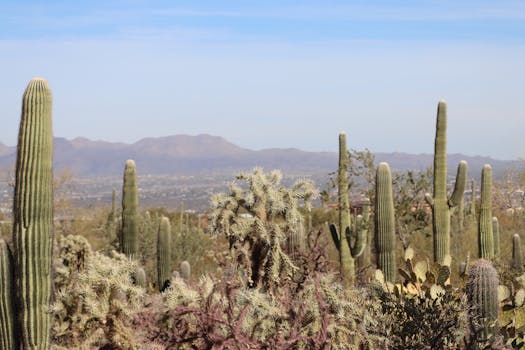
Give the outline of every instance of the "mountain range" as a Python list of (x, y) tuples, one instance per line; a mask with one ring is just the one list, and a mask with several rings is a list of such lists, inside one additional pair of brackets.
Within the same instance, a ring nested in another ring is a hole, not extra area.
[[(102, 141), (93, 141), (86, 138), (77, 138), (70, 140), (58, 137), (54, 141), (54, 156), (55, 170), (70, 169), (75, 175), (84, 177), (103, 176), (121, 176), (126, 159), (135, 159), (137, 166), (138, 174), (163, 175), (167, 174), (178, 175), (196, 175), (205, 173), (230, 174), (260, 166), (267, 170), (280, 169), (285, 173), (306, 175), (328, 173), (337, 169), (338, 156), (336, 152), (308, 152), (293, 148), (282, 149), (278, 148), (251, 150), (240, 147), (218, 136), (202, 134), (197, 136), (179, 135), (142, 139), (132, 144)], [(498, 160), (488, 157), (457, 154), (448, 154), (449, 171), (451, 175), (455, 173), (457, 164), (460, 160), (466, 160), (469, 164), (470, 177), (478, 178), (483, 164), (492, 164), (496, 178), (507, 169), (518, 165), (518, 161)], [(375, 153), (376, 162), (388, 162), (393, 170), (424, 169), (432, 165), (433, 154), (411, 154), (394, 152), (396, 153)], [(0, 168), (14, 167), (16, 148), (0, 144)]]

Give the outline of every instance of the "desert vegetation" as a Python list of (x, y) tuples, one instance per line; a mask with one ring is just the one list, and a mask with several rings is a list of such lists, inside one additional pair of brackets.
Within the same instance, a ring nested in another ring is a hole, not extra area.
[[(12, 224), (2, 224), (0, 244), (0, 349), (19, 349), (525, 349), (525, 279), (521, 241), (525, 231), (525, 212), (507, 199), (515, 187), (525, 185), (525, 172), (514, 182), (493, 180), (490, 165), (484, 165), (477, 199), (477, 185), (469, 179), (467, 162), (460, 162), (452, 185), (447, 178), (446, 146), (447, 104), (440, 100), (437, 111), (434, 164), (426, 172), (393, 172), (387, 163), (376, 164), (370, 151), (347, 151), (346, 133), (339, 134), (339, 166), (332, 185), (321, 191), (307, 179), (285, 187), (280, 171), (264, 172), (260, 167), (235, 176), (228, 192), (212, 195), (207, 213), (170, 212), (162, 208), (140, 208), (137, 177), (141, 165), (130, 159), (123, 166), (122, 205), (118, 205), (115, 190), (111, 207), (70, 211), (83, 220), (56, 221), (53, 212), (68, 207), (64, 200), (54, 200), (53, 191), (59, 183), (53, 177), (52, 97), (47, 81), (38, 77), (31, 80), (23, 96), (14, 186)], [(331, 207), (332, 189), (337, 189), (337, 201)], [(350, 201), (355, 192), (360, 194), (358, 201)]]

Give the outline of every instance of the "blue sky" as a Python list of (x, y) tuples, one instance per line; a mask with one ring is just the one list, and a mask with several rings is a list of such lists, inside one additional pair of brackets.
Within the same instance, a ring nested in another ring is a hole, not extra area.
[(525, 1), (314, 1), (56, 1), (36, 2), (3, 0), (0, 4), (0, 106), (3, 124), (0, 130), (0, 142), (15, 145), (22, 93), (31, 76), (42, 76), (48, 78), (54, 94), (54, 129), (56, 135), (71, 138), (78, 136), (111, 141), (135, 142), (142, 137), (202, 133), (218, 135), (246, 148), (292, 147), (318, 151), (337, 151), (337, 133), (347, 131), (351, 148), (368, 148), (374, 151), (432, 152), (437, 101), (443, 98), (449, 102), (449, 152), (491, 156), (502, 159), (525, 157), (525, 116), (521, 105), (525, 97)]

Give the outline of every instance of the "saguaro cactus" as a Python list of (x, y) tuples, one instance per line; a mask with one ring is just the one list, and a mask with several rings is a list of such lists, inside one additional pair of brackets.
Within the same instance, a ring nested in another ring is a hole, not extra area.
[(477, 336), (478, 340), (487, 339), (495, 335), (497, 331), (498, 309), (498, 287), (499, 283), (498, 274), (496, 270), (488, 260), (480, 259), (474, 263), (470, 269), (466, 292), (470, 308), (470, 322), (474, 332)]
[(518, 234), (514, 234), (512, 238), (512, 267), (519, 272), (522, 272), (523, 270), (522, 249), (521, 251), (520, 237)]
[(138, 251), (138, 192), (136, 174), (136, 166), (134, 160), (127, 160), (125, 166), (123, 181), (122, 208), (121, 250), (121, 252), (132, 258), (136, 258)]
[(189, 281), (191, 274), (191, 267), (189, 262), (187, 261), (182, 261), (180, 264), (179, 268), (180, 272), (180, 276), (186, 281)]
[(486, 164), (482, 169), (481, 192), (479, 223), (478, 235), (479, 251), (479, 257), (488, 260), (494, 258), (494, 241), (492, 221), (492, 194), (491, 190), (492, 180), (492, 169), (490, 165)]
[(348, 162), (346, 142), (346, 133), (339, 133), (339, 157), (338, 180), (339, 221), (339, 232), (335, 225), (330, 225), (331, 234), (339, 253), (340, 265), (340, 276), (342, 281), (345, 286), (350, 286), (354, 284), (355, 276), (355, 264), (354, 259), (361, 255), (364, 249), (365, 239), (362, 231), (358, 229), (355, 233), (355, 242), (352, 247), (350, 240), (352, 235), (351, 228), (351, 221), (350, 208), (348, 194), (348, 185), (347, 170)]
[(21, 349), (48, 349), (50, 344), (50, 315), (47, 309), (50, 303), (51, 289), (51, 271), (53, 231), (53, 173), (52, 168), (53, 144), (52, 121), (52, 96), (47, 81), (41, 78), (33, 78), (26, 89), (23, 97), (22, 112), (18, 139), (13, 211), (14, 221), (13, 225), (14, 267), (18, 328), (21, 335), (19, 339)]
[(14, 332), (15, 328), (15, 311), (13, 303), (14, 299), (13, 287), (13, 276), (12, 257), (8, 246), (4, 240), (0, 239), (0, 349), (18, 349), (17, 339)]
[(377, 167), (376, 178), (375, 224), (375, 241), (377, 253), (377, 261), (378, 267), (383, 273), (386, 280), (394, 283), (396, 278), (397, 269), (396, 268), (395, 243), (395, 227), (394, 208), (392, 186), (391, 172), (388, 164), (383, 162)]
[(497, 217), (493, 217), (492, 220), (493, 233), (494, 253), (494, 257), (499, 259), (500, 255), (500, 236), (499, 223)]
[(369, 229), (370, 217), (370, 200), (367, 198), (362, 205), (362, 212), (361, 216), (362, 218), (358, 224), (356, 229), (363, 231), (361, 234), (365, 237), (364, 249), (363, 253), (359, 256), (357, 260), (359, 268), (365, 268), (371, 265), (371, 247), (373, 240), (373, 232)]
[(143, 288), (146, 288), (147, 284), (147, 280), (145, 271), (142, 267), (138, 267), (135, 271), (134, 278), (135, 276), (136, 284), (139, 286)]
[(159, 290), (162, 291), (167, 287), (170, 280), (171, 270), (171, 227), (169, 219), (163, 216), (160, 222), (158, 231), (157, 248), (157, 264), (158, 286)]
[(433, 182), (434, 188), (433, 199), (428, 193), (425, 197), (432, 208), (433, 218), (433, 231), (434, 261), (442, 263), (445, 257), (450, 254), (450, 209), (458, 205), (462, 201), (466, 183), (467, 169), (467, 162), (461, 161), (458, 166), (454, 190), (450, 198), (447, 198), (447, 168), (446, 145), (447, 111), (446, 101), (441, 100), (438, 105), (436, 128), (434, 163), (434, 177)]

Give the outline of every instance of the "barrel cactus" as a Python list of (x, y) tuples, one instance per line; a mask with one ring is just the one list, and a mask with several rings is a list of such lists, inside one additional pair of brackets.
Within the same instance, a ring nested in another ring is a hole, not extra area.
[(136, 173), (136, 166), (134, 160), (127, 160), (125, 166), (123, 181), (122, 208), (121, 248), (121, 252), (132, 258), (136, 258), (138, 253), (138, 193)]
[(169, 219), (166, 217), (162, 217), (159, 227), (158, 231), (157, 248), (157, 265), (158, 287), (160, 291), (163, 291), (169, 284), (171, 272), (171, 227)]
[(496, 335), (497, 331), (498, 309), (498, 291), (499, 281), (498, 274), (496, 270), (488, 260), (480, 259), (471, 266), (467, 283), (467, 297), (470, 307), (469, 312), (471, 327), (478, 340), (486, 340)]
[(488, 260), (494, 258), (494, 242), (492, 218), (492, 194), (491, 190), (492, 180), (492, 169), (490, 165), (486, 164), (482, 169), (481, 190), (480, 213), (478, 223), (478, 231), (479, 257)]
[(13, 287), (13, 280), (12, 257), (8, 246), (4, 240), (0, 239), (0, 349), (18, 349), (17, 339), (14, 332), (15, 328), (15, 311), (13, 303), (14, 292)]
[[(364, 231), (358, 230), (352, 232), (351, 227), (351, 217), (349, 200), (347, 171), (348, 163), (348, 159), (346, 141), (346, 135), (344, 132), (339, 134), (339, 156), (338, 179), (339, 224), (339, 229), (334, 225), (330, 225), (331, 234), (336, 247), (339, 253), (340, 271), (340, 276), (342, 281), (345, 286), (350, 286), (354, 284), (355, 278), (355, 259), (363, 253), (365, 242)], [(353, 234), (356, 236), (354, 245), (352, 246), (350, 240)]]
[(427, 193), (426, 198), (432, 209), (433, 217), (433, 231), (434, 261), (442, 263), (445, 257), (450, 254), (450, 212), (451, 208), (456, 207), (462, 201), (466, 183), (467, 169), (467, 164), (464, 160), (459, 163), (453, 192), (449, 198), (447, 198), (447, 168), (446, 145), (447, 111), (446, 101), (441, 100), (438, 105), (436, 127), (434, 162), (434, 174), (433, 185), (434, 189), (433, 198)]
[(24, 349), (48, 349), (50, 344), (50, 314), (45, 311), (49, 308), (51, 293), (51, 272), (53, 229), (53, 169), (52, 95), (47, 80), (40, 78), (33, 78), (28, 85), (23, 96), (22, 113), (18, 140), (13, 209), (14, 220), (13, 225), (14, 269), (17, 313), (20, 347)]
[(394, 283), (396, 278), (397, 270), (396, 266), (395, 231), (394, 205), (393, 201), (392, 182), (391, 173), (389, 165), (383, 162), (378, 165), (376, 175), (376, 190), (375, 213), (375, 240), (377, 255), (377, 263), (378, 267), (383, 273), (386, 281)]

